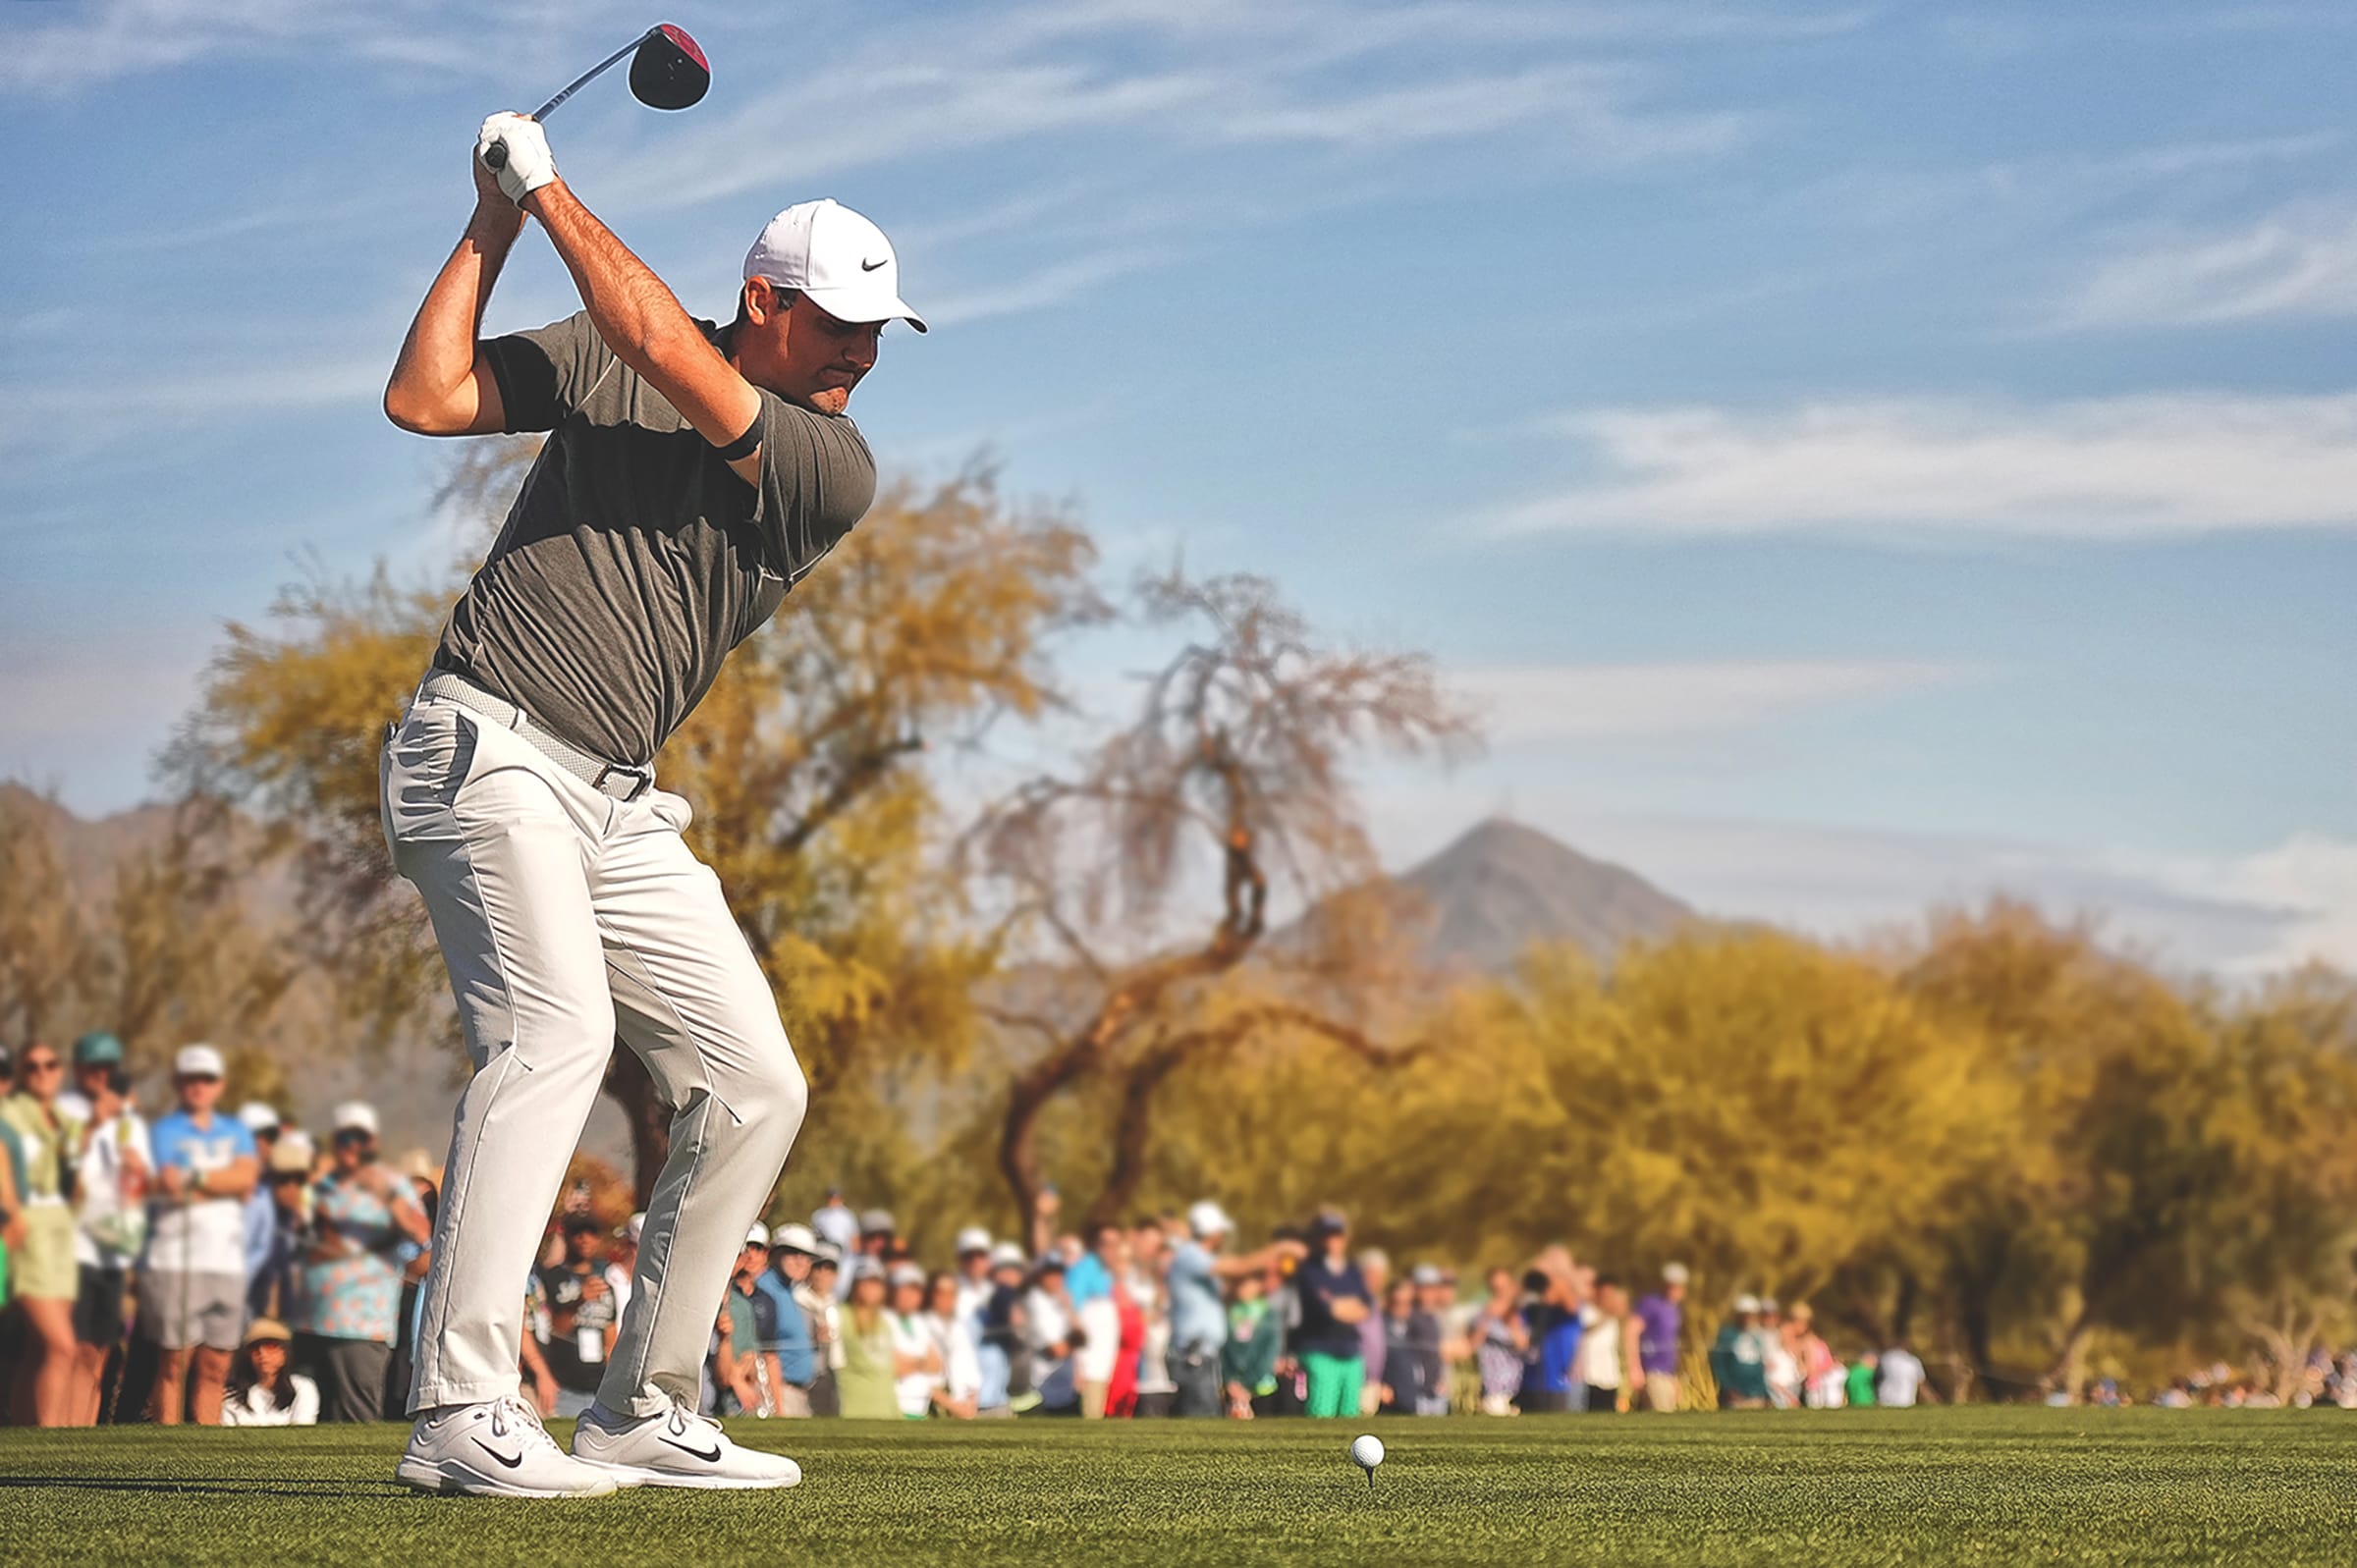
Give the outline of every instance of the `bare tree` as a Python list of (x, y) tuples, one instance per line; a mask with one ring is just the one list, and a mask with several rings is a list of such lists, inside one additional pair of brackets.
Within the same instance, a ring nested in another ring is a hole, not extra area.
[[(1289, 1029), (1324, 1039), (1376, 1063), (1400, 1058), (1368, 1034), (1353, 996), (1374, 980), (1373, 946), (1357, 920), (1322, 919), (1281, 954), (1264, 954), (1273, 886), (1310, 906), (1371, 879), (1377, 869), (1348, 770), (1370, 753), (1453, 756), (1473, 743), (1472, 724), (1442, 692), (1426, 656), (1327, 646), (1265, 578), (1238, 574), (1194, 581), (1177, 568), (1138, 583), (1139, 618), (1150, 627), (1185, 627), (1194, 637), (1147, 681), (1138, 719), (1088, 753), (1071, 773), (1033, 778), (983, 816), (968, 847), (1009, 891), (1014, 920), (1043, 940), (1055, 975), (1045, 1006), (995, 1008), (994, 1018), (1038, 1040), (1040, 1053), (1013, 1078), (1000, 1130), (997, 1162), (1020, 1216), (1036, 1216), (1044, 1184), (1038, 1128), (1050, 1106), (1086, 1085), (1111, 1092), (1110, 1171), (1087, 1217), (1102, 1223), (1128, 1202), (1142, 1173), (1157, 1091), (1177, 1071), (1268, 1031)], [(1275, 959), (1294, 983), (1219, 989), (1256, 951)]]

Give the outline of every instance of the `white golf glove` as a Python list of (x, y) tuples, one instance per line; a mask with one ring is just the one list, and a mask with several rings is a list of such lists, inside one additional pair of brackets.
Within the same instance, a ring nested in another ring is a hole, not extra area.
[(492, 115), (483, 122), (478, 137), (477, 154), (480, 158), (495, 144), (504, 144), (506, 164), (495, 173), (502, 191), (520, 205), (527, 194), (553, 182), (558, 176), (542, 126), (527, 117), (508, 111)]

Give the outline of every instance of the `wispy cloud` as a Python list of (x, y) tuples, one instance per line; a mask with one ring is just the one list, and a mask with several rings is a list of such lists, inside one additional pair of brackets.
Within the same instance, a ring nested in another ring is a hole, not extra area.
[(2270, 317), (2346, 317), (2357, 314), (2357, 206), (2310, 203), (2284, 208), (2238, 229), (2169, 237), (2133, 247), (2103, 261), (2063, 299), (2055, 322), (2060, 327), (2197, 326), (2235, 323)]
[(1576, 739), (1656, 738), (1753, 728), (1807, 711), (1948, 687), (1984, 678), (1988, 672), (1977, 666), (1927, 661), (1823, 660), (1735, 660), (1646, 663), (1585, 663), (1477, 667), (1451, 672), (1451, 681), (1485, 711), (1491, 739), (1500, 744)]
[(1434, 140), (1472, 138), (1522, 126), (1551, 126), (1564, 139), (1563, 150), (1582, 160), (1603, 164), (1627, 164), (1721, 152), (1742, 141), (1755, 127), (1752, 118), (1729, 111), (1684, 114), (1638, 109), (1624, 72), (1588, 67), (1567, 67), (1405, 84), (1375, 91), (1297, 100), (1274, 95), (1259, 103), (1243, 103), (1210, 121), (1214, 135), (1233, 141), (1307, 141), (1369, 149)]
[(150, 420), (149, 430), (243, 422), (373, 401), (381, 394), (391, 361), (379, 345), (351, 355), (228, 365), (145, 378), (103, 380), (79, 375), (55, 380), (18, 380), (0, 384), (0, 454), (16, 464), (57, 464), (83, 460), (117, 437), (124, 418)]
[(2263, 397), (2192, 393), (2030, 406), (1906, 401), (1831, 402), (1767, 412), (1701, 406), (1576, 411), (1546, 422), (1592, 458), (1594, 478), (1504, 510), (1495, 526), (1507, 533), (1589, 530), (1691, 535), (1831, 530), (1856, 534), (1939, 532), (2113, 538), (2187, 535), (2245, 528), (2342, 528), (2357, 523), (2357, 395)]
[(162, 71), (203, 60), (306, 50), (403, 69), (478, 76), (496, 73), (515, 56), (468, 43), (468, 38), (525, 36), (553, 50), (581, 27), (622, 9), (611, 0), (579, 0), (558, 7), (541, 0), (480, 0), (466, 6), (404, 0), (365, 5), (321, 4), (314, 0), (85, 0), (72, 5), (13, 5), (0, 9), (0, 87), (28, 94), (66, 97), (100, 83)]
[[(1462, 0), (1447, 5), (1342, 5), (1326, 0), (1174, 5), (1157, 0), (1046, 0), (864, 31), (854, 48), (820, 56), (728, 117), (701, 116), (610, 176), (611, 187), (640, 205), (681, 207), (872, 166), (973, 153), (1035, 138), (1086, 135), (1143, 155), (1288, 142), (1369, 153), (1545, 128), (1557, 153), (1603, 167), (1721, 152), (1753, 134), (1758, 118), (1724, 106), (1689, 107), (1668, 100), (1664, 71), (1650, 64), (1573, 58), (1584, 39), (1734, 39), (1742, 34), (1737, 13), (1711, 6), (1677, 27), (1648, 26), (1640, 10)], [(1776, 10), (1770, 17), (1808, 35), (1854, 24), (1850, 15)]]

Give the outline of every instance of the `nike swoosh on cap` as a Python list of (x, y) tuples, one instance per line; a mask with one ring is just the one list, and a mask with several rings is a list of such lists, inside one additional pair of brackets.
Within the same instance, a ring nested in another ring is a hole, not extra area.
[(890, 257), (874, 261), (862, 260), (860, 269), (864, 272), (871, 272), (888, 264)]

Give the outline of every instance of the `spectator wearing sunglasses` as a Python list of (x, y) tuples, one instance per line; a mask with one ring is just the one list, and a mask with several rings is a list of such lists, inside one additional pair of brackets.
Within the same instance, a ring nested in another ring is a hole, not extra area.
[(332, 1124), (332, 1167), (313, 1184), (310, 1243), (304, 1254), (295, 1324), (297, 1360), (318, 1382), (323, 1422), (369, 1422), (383, 1420), (386, 1372), (398, 1331), (398, 1307), (404, 1267), (430, 1239), (430, 1227), (411, 1181), (377, 1162), (377, 1117), (372, 1106), (354, 1101), (336, 1108)]
[(226, 1072), (220, 1053), (208, 1044), (182, 1047), (174, 1060), (174, 1088), (179, 1107), (150, 1129), (156, 1161), (149, 1240), (137, 1300), (139, 1329), (159, 1350), (151, 1414), (161, 1425), (178, 1425), (185, 1414), (198, 1425), (218, 1425), (232, 1354), (241, 1346), (246, 1320), (245, 1203), (260, 1177), (257, 1150), (249, 1128), (218, 1108)]
[(109, 1359), (127, 1338), (130, 1269), (144, 1246), (147, 1226), (146, 1195), (154, 1161), (147, 1126), (129, 1101), (130, 1080), (122, 1042), (111, 1033), (92, 1032), (78, 1039), (72, 1054), (76, 1087), (91, 1108), (77, 1155), (75, 1253), (79, 1285), (73, 1325), (77, 1342), (73, 1425), (93, 1426), (101, 1419), (105, 1374)]
[(37, 1040), (27, 1048), (17, 1062), (16, 1090), (0, 1107), (22, 1154), (25, 1177), (20, 1193), (25, 1227), (12, 1286), (27, 1331), (12, 1404), (16, 1422), (50, 1427), (69, 1425), (75, 1408), (77, 1345), (72, 1319), (80, 1288), (74, 1245), (75, 1217), (70, 1202), (71, 1172), (81, 1141), (82, 1124), (61, 1114), (56, 1102), (64, 1084), (65, 1060), (59, 1050)]

